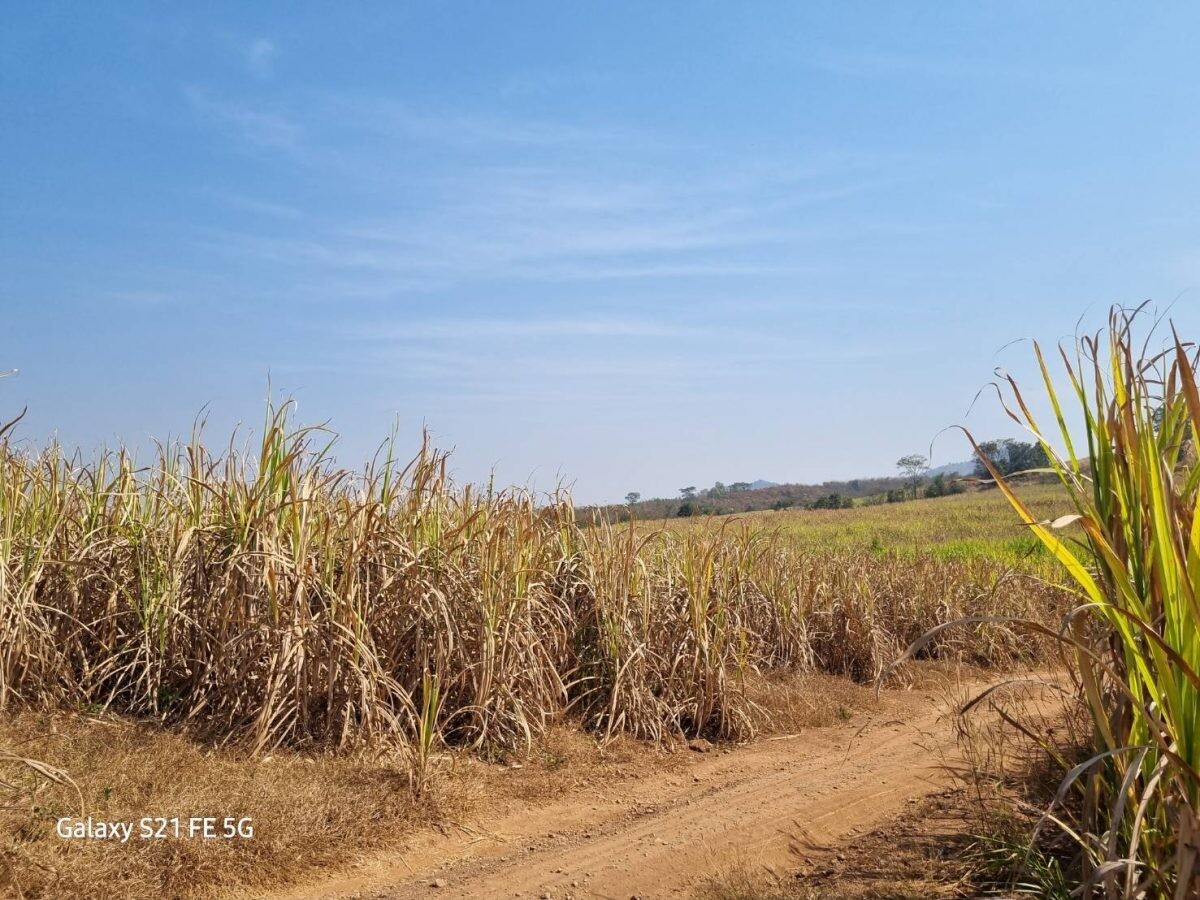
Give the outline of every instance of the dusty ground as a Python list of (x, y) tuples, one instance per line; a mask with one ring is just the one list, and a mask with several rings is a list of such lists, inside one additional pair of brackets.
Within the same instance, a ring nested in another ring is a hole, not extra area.
[(649, 898), (693, 895), (716, 873), (733, 869), (789, 875), (807, 865), (826, 865), (833, 846), (872, 831), (913, 804), (944, 790), (953, 778), (946, 767), (959, 761), (952, 710), (954, 690), (933, 686), (923, 690), (887, 694), (876, 709), (850, 714), (849, 721), (792, 735), (779, 735), (727, 752), (698, 743), (682, 764), (619, 782), (580, 784), (542, 802), (510, 803), (414, 836), (400, 852), (387, 854), (352, 872), (325, 878), (278, 896), (291, 900), (321, 897), (417, 898), (439, 893), (449, 897)]
[[(283, 751), (255, 759), (238, 747), (212, 747), (175, 731), (113, 715), (65, 710), (0, 716), (0, 897), (49, 898), (198, 898), (253, 896), (404, 846), (416, 830), (476, 821), (503, 810), (534, 807), (550, 799), (604, 785), (605, 790), (686, 767), (693, 755), (683, 747), (670, 752), (625, 737), (602, 745), (568, 721), (555, 726), (529, 750), (486, 761), (463, 751), (440, 755), (430, 795), (413, 797), (401, 758), (368, 752), (343, 756)], [(753, 685), (755, 699), (772, 713), (773, 726), (792, 731), (842, 722), (855, 711), (875, 709), (872, 691), (841, 678), (814, 675), (761, 680)], [(252, 817), (255, 832), (253, 840), (65, 841), (54, 833), (59, 816), (91, 816), (99, 820), (135, 820), (143, 816), (232, 815)], [(3, 753), (5, 748), (67, 774), (59, 784)]]
[(875, 829), (832, 846), (805, 845), (797, 851), (796, 869), (785, 873), (739, 864), (720, 871), (700, 884), (696, 900), (871, 900), (907, 898), (914, 900), (945, 900), (979, 895), (978, 886), (983, 852), (975, 833), (980, 824), (979, 811), (968, 789), (951, 787), (909, 804), (907, 809), (879, 823)]
[[(487, 760), (460, 751), (439, 758), (432, 796), (413, 797), (400, 762), (386, 755), (328, 756), (286, 752), (255, 760), (235, 748), (205, 747), (178, 733), (120, 719), (83, 713), (25, 714), (0, 720), (0, 744), (70, 773), (72, 783), (59, 785), (11, 763), (0, 768), (0, 896), (230, 898), (272, 896), (302, 900), (320, 897), (682, 897), (720, 885), (715, 897), (764, 897), (774, 883), (796, 896), (797, 874), (821, 896), (871, 871), (871, 861), (892, 838), (871, 839), (895, 817), (910, 817), (924, 798), (944, 790), (950, 779), (942, 763), (958, 764), (953, 700), (984, 683), (978, 673), (960, 677), (918, 666), (909, 676), (921, 679), (914, 690), (873, 691), (840, 678), (817, 676), (765, 680), (751, 686), (754, 698), (772, 717), (764, 736), (749, 745), (652, 747), (626, 738), (602, 745), (567, 721), (555, 727), (528, 752)], [(255, 838), (247, 841), (78, 842), (56, 837), (54, 819), (83, 810), (98, 818), (235, 813), (254, 817)], [(930, 825), (909, 822), (907, 834), (925, 835), (930, 848), (954, 846)], [(991, 752), (1004, 744), (985, 734), (979, 743)], [(857, 854), (847, 849), (857, 842), (869, 848)]]

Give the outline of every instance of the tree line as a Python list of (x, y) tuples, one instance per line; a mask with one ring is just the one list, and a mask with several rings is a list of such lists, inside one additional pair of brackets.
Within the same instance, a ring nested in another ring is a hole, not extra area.
[[(586, 519), (597, 513), (618, 521), (634, 516), (644, 519), (718, 515), (769, 509), (843, 509), (858, 505), (881, 503), (897, 503), (920, 498), (935, 498), (961, 493), (976, 486), (989, 487), (992, 478), (981, 459), (976, 458), (971, 473), (965, 476), (940, 472), (929, 476), (929, 459), (921, 454), (908, 454), (896, 461), (898, 475), (890, 477), (828, 481), (818, 485), (785, 484), (756, 489), (749, 482), (715, 483), (707, 489), (689, 485), (679, 488), (677, 497), (643, 499), (639, 491), (627, 492), (624, 504), (580, 508), (580, 517)], [(1046, 468), (1050, 463), (1041, 444), (1009, 439), (998, 439), (980, 443), (980, 450), (1004, 476)]]

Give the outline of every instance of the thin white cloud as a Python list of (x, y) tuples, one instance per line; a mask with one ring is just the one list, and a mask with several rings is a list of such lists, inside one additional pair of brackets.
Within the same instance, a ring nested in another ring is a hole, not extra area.
[[(850, 363), (881, 366), (930, 353), (930, 345), (847, 341), (834, 346), (805, 336), (771, 331), (769, 326), (739, 328), (619, 319), (510, 320), (462, 318), (387, 325), (345, 333), (356, 349), (331, 362), (335, 369), (377, 379), (393, 379), (460, 400), (475, 393), (511, 399), (540, 395), (593, 402), (630, 393), (647, 403), (646, 384), (654, 384), (654, 398), (662, 402), (702, 388), (706, 394), (721, 387), (736, 392), (753, 383), (757, 394), (776, 392), (786, 395), (797, 365), (811, 368)], [(636, 339), (653, 338), (653, 353)]]
[[(639, 178), (578, 171), (568, 163), (557, 169), (490, 168), (406, 188), (425, 195), (420, 208), (396, 214), (344, 219), (305, 215), (310, 225), (301, 233), (289, 228), (213, 232), (206, 243), (228, 254), (250, 256), (304, 270), (310, 286), (316, 278), (336, 292), (349, 276), (357, 280), (355, 294), (436, 288), (490, 280), (556, 283), (578, 281), (791, 275), (812, 271), (812, 264), (795, 263), (781, 250), (815, 242), (861, 238), (864, 228), (815, 220), (810, 225), (794, 220), (797, 209), (818, 208), (891, 186), (896, 179), (866, 179), (855, 169), (849, 176), (821, 179), (780, 169), (685, 177), (654, 170)], [(406, 207), (406, 189), (378, 190), (365, 205)], [(379, 279), (376, 291), (361, 280), (366, 277)], [(909, 233), (917, 224), (903, 223), (895, 227)]]
[(304, 214), (296, 207), (265, 200), (233, 192), (218, 190), (213, 190), (206, 192), (232, 208), (261, 215), (282, 219), (292, 220), (301, 218)]
[[(313, 237), (279, 238), (247, 232), (216, 232), (199, 244), (232, 256), (247, 256), (309, 272), (309, 277), (326, 278), (330, 294), (340, 293), (339, 284), (358, 296), (387, 295), (405, 291), (429, 291), (464, 283), (493, 281), (554, 283), (642, 279), (793, 275), (813, 271), (810, 265), (713, 258), (691, 255), (691, 251), (722, 250), (741, 245), (787, 242), (782, 235), (772, 238), (733, 234), (725, 241), (701, 241), (687, 246), (667, 237), (658, 245), (645, 241), (632, 248), (608, 252), (588, 251), (583, 240), (578, 252), (549, 241), (542, 245), (532, 238), (523, 246), (498, 239), (495, 245), (465, 237), (457, 242), (451, 231), (444, 241), (430, 238), (410, 244), (376, 245), (360, 240)], [(374, 286), (361, 282), (347, 284), (342, 276), (353, 273), (374, 277)], [(672, 252), (685, 252), (685, 257), (670, 259)]]
[(121, 290), (108, 292), (107, 296), (114, 302), (131, 306), (152, 308), (172, 304), (178, 302), (178, 296), (169, 292), (146, 290)]
[[(609, 352), (599, 355), (587, 353), (577, 339), (542, 347), (535, 353), (529, 352), (526, 340), (499, 339), (485, 348), (473, 344), (473, 353), (458, 349), (464, 338), (453, 341), (380, 343), (376, 346), (366, 345), (345, 362), (345, 369), (378, 379), (399, 379), (459, 398), (482, 391), (513, 399), (536, 392), (548, 397), (574, 396), (589, 401), (628, 392), (645, 394), (645, 385), (654, 383), (656, 396), (719, 379), (726, 382), (745, 376), (748, 366), (757, 365), (757, 358), (731, 356), (728, 352), (720, 360), (702, 358), (683, 348), (670, 352), (622, 354)], [(611, 348), (619, 348), (619, 342), (612, 341)]]
[(436, 112), (418, 109), (404, 102), (362, 96), (326, 95), (317, 101), (323, 115), (343, 130), (360, 131), (430, 143), (470, 148), (499, 146), (559, 148), (569, 146), (596, 146), (639, 141), (645, 147), (651, 140), (649, 135), (632, 133), (627, 130), (529, 118), (510, 117), (486, 111), (440, 110)]
[(360, 332), (358, 336), (372, 339), (424, 341), (443, 339), (482, 340), (554, 337), (559, 338), (660, 338), (684, 340), (693, 338), (714, 336), (714, 330), (685, 325), (624, 318), (591, 318), (530, 319), (464, 318), (420, 321)]
[(1021, 66), (1005, 61), (976, 58), (919, 56), (890, 52), (856, 51), (840, 51), (810, 55), (804, 62), (812, 67), (839, 76), (874, 78), (890, 78), (906, 76), (936, 79), (952, 83), (965, 79), (986, 81), (990, 80), (1007, 82), (1018, 81), (1032, 82), (1043, 86), (1052, 83), (1095, 83), (1098, 79), (1111, 80), (1112, 72), (1077, 66)]
[(264, 37), (259, 37), (251, 42), (246, 48), (245, 53), (246, 64), (251, 73), (258, 78), (269, 78), (273, 73), (274, 64), (278, 51), (275, 43)]
[(291, 149), (296, 146), (303, 132), (300, 126), (286, 117), (278, 114), (258, 111), (235, 103), (215, 99), (201, 88), (191, 86), (184, 89), (184, 98), (192, 110), (206, 120), (232, 133), (241, 140), (256, 147), (275, 149)]
[[(247, 145), (281, 150), (281, 163), (305, 175), (294, 206), (239, 195), (225, 201), (259, 217), (233, 229), (207, 228), (198, 243), (238, 263), (252, 261), (276, 272), (291, 293), (332, 303), (397, 302), (457, 288), (475, 291), (502, 284), (527, 286), (600, 284), (677, 283), (689, 290), (702, 281), (733, 287), (736, 279), (779, 279), (817, 272), (825, 263), (813, 245), (859, 240), (879, 227), (869, 213), (856, 223), (843, 209), (905, 181), (910, 160), (826, 149), (792, 159), (748, 158), (733, 154), (663, 155), (661, 140), (581, 124), (573, 118), (549, 121), (497, 113), (415, 111), (406, 101), (324, 94), (284, 95), (276, 109), (303, 110), (296, 119), (192, 87), (187, 98), (196, 113)], [(540, 324), (538, 334), (570, 337), (634, 335), (607, 323), (556, 321)], [(532, 336), (531, 327), (496, 323), (473, 325), (457, 333)], [(471, 151), (468, 165), (449, 157), (463, 148)], [(907, 221), (889, 228), (908, 233), (921, 225)]]

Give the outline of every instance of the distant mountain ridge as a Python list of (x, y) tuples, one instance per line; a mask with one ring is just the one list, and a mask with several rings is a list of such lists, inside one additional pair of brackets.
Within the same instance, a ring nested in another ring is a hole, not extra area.
[(950, 463), (929, 469), (927, 473), (927, 477), (933, 477), (940, 474), (947, 476), (955, 475), (960, 476), (966, 476), (974, 474), (975, 468), (975, 459), (971, 459), (963, 461)]
[[(718, 515), (772, 509), (785, 509), (793, 507), (832, 508), (852, 502), (882, 502), (893, 492), (911, 492), (911, 482), (897, 475), (826, 481), (818, 484), (779, 483), (760, 478), (750, 482), (717, 483), (711, 488), (689, 488), (690, 494), (674, 497), (637, 498), (635, 503), (587, 505), (577, 509), (581, 520), (590, 520), (595, 513), (614, 520), (622, 520), (632, 516), (642, 519), (649, 519), (696, 515)], [(940, 476), (950, 481), (975, 474), (975, 461), (971, 459), (948, 463), (930, 469), (922, 476), (924, 481)]]
[(639, 499), (634, 503), (587, 506), (577, 507), (577, 513), (581, 521), (588, 521), (596, 514), (618, 521), (634, 516), (640, 519), (658, 519), (694, 515), (719, 515), (760, 510), (805, 507), (836, 495), (839, 501), (884, 496), (888, 491), (900, 489), (906, 483), (898, 476), (851, 479), (843, 481), (827, 481), (820, 484), (776, 483), (761, 479), (754, 482), (736, 482), (728, 486), (719, 483), (711, 488), (694, 488), (690, 496)]

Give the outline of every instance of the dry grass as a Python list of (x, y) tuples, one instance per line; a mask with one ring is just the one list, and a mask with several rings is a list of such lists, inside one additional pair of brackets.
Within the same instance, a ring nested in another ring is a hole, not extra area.
[[(426, 794), (418, 798), (411, 792), (404, 760), (395, 754), (282, 752), (255, 759), (241, 749), (204, 746), (179, 733), (109, 715), (27, 712), (2, 720), (0, 742), (72, 775), (69, 782), (53, 782), (13, 758), (0, 765), (0, 780), (13, 786), (1, 798), (0, 895), (32, 897), (214, 897), (302, 881), (324, 868), (342, 868), (377, 851), (401, 846), (414, 827), (466, 821), (478, 810), (492, 815), (560, 798), (568, 791), (631, 780), (687, 765), (689, 753), (682, 741), (657, 749), (623, 735), (602, 744), (575, 726), (553, 726), (526, 751), (498, 750), (489, 760), (467, 752), (438, 754)], [(839, 723), (858, 712), (878, 707), (873, 691), (839, 677), (815, 675), (765, 679), (754, 697), (780, 712), (763, 727), (789, 732)], [(137, 821), (144, 816), (247, 816), (254, 821), (255, 839), (223, 841), (174, 840), (121, 843), (62, 840), (54, 831), (57, 818), (82, 814), (101, 820)]]
[(814, 673), (807, 675), (773, 675), (750, 680), (747, 689), (748, 696), (757, 711), (759, 719), (757, 726), (762, 733), (791, 734), (810, 728), (833, 726), (850, 720), (855, 712), (876, 710), (879, 705), (874, 689), (843, 677)]
[[(388, 448), (360, 473), (338, 468), (322, 449), (323, 433), (290, 427), (282, 410), (269, 416), (258, 452), (211, 455), (196, 436), (139, 467), (121, 450), (87, 462), (54, 446), (35, 452), (0, 438), (0, 745), (66, 771), (85, 795), (12, 760), (7, 776), (20, 798), (0, 818), (8, 878), (32, 896), (182, 893), (272, 882), (396, 840), (413, 821), (470, 800), (455, 784), (488, 788), (488, 803), (555, 789), (556, 778), (612, 778), (614, 758), (635, 769), (632, 739), (666, 747), (696, 736), (728, 740), (834, 722), (869, 699), (840, 677), (872, 682), (910, 642), (937, 623), (981, 611), (1053, 622), (1064, 607), (1064, 595), (989, 556), (822, 546), (757, 521), (690, 523), (686, 530), (577, 525), (568, 497), (454, 487), (446, 477), (445, 457), (427, 447), (407, 466), (395, 464)], [(96, 817), (247, 815), (261, 823), (254, 842), (160, 844), (120, 850), (101, 844), (68, 844), (47, 831), (56, 817), (81, 807)], [(998, 666), (1037, 659), (1044, 649), (1002, 623), (942, 633), (921, 650), (925, 660)], [(493, 762), (527, 756), (534, 762), (494, 780)]]
[[(209, 750), (174, 732), (108, 717), (27, 713), (6, 719), (0, 727), (0, 743), (19, 747), (22, 754), (69, 771), (75, 786), (56, 784), (14, 764), (0, 767), (0, 780), (11, 785), (0, 813), (0, 895), (30, 897), (207, 896), (225, 887), (265, 884), (346, 860), (347, 850), (361, 851), (394, 843), (414, 822), (434, 816), (447, 804), (457, 803), (452, 793), (436, 793), (417, 802), (409, 789), (408, 772), (399, 760), (358, 754), (345, 756), (280, 754), (255, 760), (237, 752)], [(55, 833), (56, 820), (63, 816), (132, 821), (147, 817), (231, 816), (252, 818), (255, 830), (253, 840), (133, 840), (126, 844), (94, 840), (64, 840)], [(445, 780), (441, 789), (452, 792), (453, 782)]]
[[(0, 443), (0, 708), (59, 707), (111, 710), (179, 726), (213, 741), (238, 741), (259, 754), (277, 747), (392, 746), (406, 752), (418, 788), (423, 762), (440, 741), (480, 749), (524, 746), (569, 712), (594, 731), (657, 740), (685, 735), (747, 737), (756, 718), (744, 688), (747, 676), (776, 670), (829, 672), (871, 681), (911, 641), (938, 622), (984, 608), (992, 613), (1047, 618), (1063, 607), (1053, 588), (1003, 578), (1007, 567), (990, 560), (813, 551), (781, 532), (726, 521), (679, 532), (575, 525), (568, 498), (454, 488), (445, 479), (445, 457), (427, 448), (405, 468), (386, 454), (358, 475), (336, 467), (316, 446), (312, 430), (289, 431), (283, 412), (271, 416), (256, 459), (234, 452), (212, 458), (196, 438), (138, 470), (121, 451), (86, 465), (54, 448), (34, 454)], [(1028, 642), (1001, 624), (944, 634), (925, 648), (925, 656), (999, 665), (1032, 655)]]
[[(582, 783), (601, 784), (638, 777), (682, 763), (679, 754), (647, 752), (644, 745), (622, 737), (602, 747), (577, 729), (554, 727), (528, 752), (487, 762), (469, 754), (440, 754), (428, 793), (418, 798), (411, 792), (404, 762), (393, 755), (280, 752), (257, 760), (238, 750), (205, 748), (176, 733), (107, 716), (25, 714), (9, 718), (0, 729), (0, 741), (72, 775), (72, 783), (54, 783), (12, 761), (0, 767), (0, 780), (11, 785), (0, 813), (0, 896), (105, 898), (110, 897), (211, 897), (298, 882), (325, 868), (342, 868), (379, 850), (399, 846), (416, 826), (460, 821), (481, 805), (493, 813), (507, 804), (540, 803)], [(133, 840), (126, 844), (91, 840), (65, 841), (54, 832), (58, 817), (83, 815), (106, 821), (137, 821), (146, 816), (243, 816), (253, 819), (253, 840)]]

